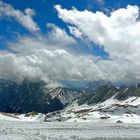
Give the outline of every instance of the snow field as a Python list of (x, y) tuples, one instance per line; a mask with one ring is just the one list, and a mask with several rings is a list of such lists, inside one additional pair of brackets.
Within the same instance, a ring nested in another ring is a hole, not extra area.
[(51, 123), (27, 122), (6, 121), (0, 121), (1, 128), (0, 129), (0, 140), (131, 140), (139, 140), (140, 138), (140, 124), (103, 124), (85, 123), (67, 123), (63, 122), (59, 123)]

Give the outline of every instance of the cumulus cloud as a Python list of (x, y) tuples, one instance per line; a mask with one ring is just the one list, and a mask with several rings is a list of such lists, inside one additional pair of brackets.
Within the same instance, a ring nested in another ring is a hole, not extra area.
[(12, 5), (6, 3), (0, 0), (0, 18), (6, 17), (9, 18), (13, 18), (23, 26), (29, 30), (30, 31), (31, 31), (35, 32), (40, 30), (37, 24), (37, 22), (36, 24), (32, 17), (35, 15), (35, 11), (34, 10), (29, 8), (25, 9), (25, 12), (23, 12), (17, 9), (14, 9), (14, 7), (12, 7)]
[(62, 46), (63, 45), (64, 46), (69, 45), (67, 46), (76, 44), (75, 38), (74, 40), (73, 37), (69, 36), (64, 29), (62, 29), (58, 27), (54, 24), (49, 24), (51, 23), (47, 24), (47, 28), (48, 26), (51, 30), (51, 31), (48, 36), (48, 42), (53, 42), (54, 45), (54, 41), (56, 45), (60, 45), (59, 44)]
[[(0, 54), (0, 76), (5, 78), (9, 78), (19, 80), (23, 80), (24, 78), (35, 79), (40, 79), (49, 82), (60, 80), (97, 80), (102, 78), (102, 74), (94, 62), (98, 59), (96, 57), (87, 55), (88, 56), (82, 55), (75, 55), (71, 53), (72, 52), (67, 50), (67, 46), (71, 45), (72, 44), (76, 44), (76, 42), (72, 37), (67, 34), (65, 30), (59, 28), (53, 24), (50, 24), (52, 30), (51, 31), (48, 35), (48, 36), (39, 35), (35, 37), (20, 37), (18, 41), (13, 43), (9, 42), (9, 47), (12, 52), (7, 52), (9, 51)], [(91, 77), (91, 73), (95, 73), (92, 75)]]
[[(90, 80), (90, 81), (104, 78), (102, 74), (96, 64), (95, 64), (98, 59), (98, 58), (88, 55), (75, 55), (66, 49), (67, 46), (76, 42), (73, 38), (66, 33), (65, 30), (61, 29), (54, 25), (52, 31), (47, 35), (49, 36), (44, 36), (40, 35), (35, 37), (23, 37), (19, 38), (18, 42), (13, 43), (9, 43), (9, 48), (16, 53), (7, 52), (9, 51), (0, 54), (0, 76), (5, 78), (9, 78), (19, 80), (23, 80), (24, 78), (35, 79), (40, 79), (51, 83), (58, 80), (80, 80), (78, 81), (86, 80)], [(58, 48), (54, 47), (55, 45), (59, 45)], [(54, 37), (51, 40), (50, 37)], [(63, 46), (64, 44), (65, 48), (61, 46)]]
[(43, 73), (41, 73), (41, 70), (37, 67), (33, 67), (29, 65), (28, 64), (25, 57), (19, 57), (14, 54), (8, 53), (4, 53), (6, 54), (1, 54), (0, 57), (0, 76), (3, 78), (12, 79), (12, 80), (16, 78), (16, 80), (21, 81), (25, 78), (33, 79), (36, 78), (40, 78)]
[[(131, 76), (132, 76), (133, 72), (129, 71), (127, 72), (128, 69), (131, 69), (130, 64), (126, 65), (128, 66), (118, 68), (118, 63), (122, 63), (118, 61), (104, 60), (104, 59), (89, 55), (75, 55), (70, 52), (63, 49), (54, 49), (52, 50), (47, 47), (44, 42), (38, 42), (38, 44), (34, 44), (35, 41), (37, 41), (37, 38), (32, 39), (31, 37), (32, 41), (28, 41), (29, 37), (27, 41), (25, 38), (24, 43), (27, 44), (30, 42), (30, 45), (35, 47), (35, 49), (33, 49), (27, 53), (24, 52), (26, 51), (20, 51), (23, 50), (19, 47), (19, 52), (15, 54), (9, 52), (5, 52), (0, 54), (0, 77), (15, 79), (19, 81), (25, 79), (23, 78), (35, 79), (39, 79), (44, 80), (44, 81), (53, 83), (54, 81), (61, 80), (68, 80), (83, 81), (83, 80), (87, 81), (91, 81), (104, 80), (116, 82), (117, 81), (126, 80), (130, 80)], [(22, 49), (29, 49), (22, 46), (23, 43), (24, 42), (19, 42), (15, 45), (24, 47)], [(38, 45), (43, 46), (41, 47), (37, 47)], [(135, 75), (133, 75), (134, 80), (135, 79)]]
[(140, 43), (139, 38), (138, 40), (140, 33), (140, 21), (136, 20), (139, 16), (139, 8), (136, 6), (132, 6), (128, 5), (126, 9), (125, 8), (119, 9), (113, 12), (112, 12), (110, 17), (106, 16), (104, 13), (100, 12), (93, 13), (89, 11), (85, 10), (86, 11), (79, 11), (75, 9), (74, 10), (70, 10), (62, 9), (61, 6), (57, 5), (56, 8), (59, 14), (59, 16), (64, 22), (69, 23), (73, 25), (73, 26), (69, 28), (72, 28), (75, 30), (71, 30), (74, 36), (75, 32), (80, 33), (75, 36), (81, 38), (85, 39), (85, 38), (89, 39), (89, 41), (93, 42), (102, 46), (104, 46), (106, 52), (107, 52), (113, 57), (121, 57), (130, 58), (128, 54), (135, 54), (135, 52), (140, 51), (139, 47)]
[[(101, 80), (105, 80), (114, 82), (123, 81), (140, 81), (140, 65), (139, 61), (140, 51), (140, 42), (139, 40), (140, 32), (139, 9), (137, 6), (127, 6), (127, 8), (123, 8), (112, 12), (110, 16), (108, 16), (101, 12), (92, 13), (92, 12), (86, 10), (84, 11), (79, 11), (75, 9), (70, 10), (64, 9), (60, 6), (58, 4), (55, 8), (57, 9), (59, 17), (65, 22), (66, 22), (70, 30), (71, 34), (77, 38), (88, 41), (92, 43), (95, 43), (105, 48), (104, 49), (109, 55), (108, 59), (106, 59), (92, 55), (78, 54), (72, 53), (72, 51), (68, 49), (69, 47), (77, 44), (76, 40), (71, 36), (63, 29), (60, 28), (53, 24), (48, 24), (47, 27), (51, 28), (51, 32), (47, 35), (38, 34), (37, 36), (33, 37), (19, 37), (17, 42), (9, 42), (9, 48), (13, 52), (0, 52), (0, 76), (15, 79), (21, 80), (25, 78), (35, 79), (41, 79), (47, 82), (51, 82), (59, 80), (94, 81)], [(27, 11), (27, 13), (32, 15), (34, 14)]]
[[(43, 80), (47, 82), (51, 82), (59, 80), (75, 80), (84, 81), (82, 80), (91, 81), (103, 80), (116, 81), (121, 81), (122, 79), (129, 80), (130, 77), (127, 72), (125, 75), (124, 67), (120, 67), (118, 71), (118, 62), (113, 61), (113, 62), (101, 59), (99, 59), (95, 57), (87, 55), (77, 55), (77, 56), (63, 49), (49, 50), (46, 48), (40, 48), (35, 50), (29, 54), (23, 55), (22, 53), (14, 54), (7, 52), (4, 53), (0, 55), (0, 76), (5, 78), (9, 78), (18, 80), (23, 80), (24, 78), (35, 79), (39, 79)], [(128, 70), (128, 67), (126, 67), (126, 70)], [(133, 77), (134, 78), (135, 74)]]
[(114, 11), (110, 13), (110, 16), (108, 16), (103, 13), (98, 11), (94, 13), (86, 10), (82, 11), (79, 11), (75, 9), (70, 10), (64, 9), (59, 5), (56, 5), (55, 7), (58, 13), (59, 18), (61, 18), (64, 22), (68, 23), (69, 29), (70, 27), (70, 32), (78, 38), (85, 40), (86, 40), (104, 47), (104, 49), (109, 55), (109, 60), (104, 60), (99, 62), (100, 66), (102, 72), (103, 70), (109, 76), (108, 79), (114, 75), (114, 79), (118, 79), (117, 76), (121, 77), (122, 80), (139, 80), (140, 78), (140, 71), (139, 73), (140, 66), (139, 62), (140, 58), (140, 42), (139, 38), (140, 34), (139, 8), (138, 6), (133, 6), (129, 5), (125, 8), (121, 8)]
[(25, 36), (26, 37), (20, 36), (17, 41), (18, 42), (10, 42), (9, 44), (9, 48), (16, 53), (24, 55), (31, 54), (35, 52), (33, 51), (40, 49), (44, 49), (42, 48), (49, 50), (61, 49), (70, 50), (71, 47), (73, 47), (77, 46), (77, 43), (75, 39), (67, 34), (65, 30), (60, 28), (53, 24), (47, 24), (47, 27), (49, 27), (51, 31), (46, 35), (41, 34), (37, 34), (35, 37), (31, 37)]
[(33, 78), (41, 79), (46, 81), (65, 80), (69, 79), (70, 80), (97, 80), (103, 78), (102, 74), (99, 69), (94, 62), (92, 57), (90, 56), (77, 56), (73, 55), (66, 51), (62, 49), (59, 49), (52, 51), (45, 49), (38, 49), (33, 51), (35, 53), (28, 55), (25, 56), (13, 54), (8, 53), (0, 55), (0, 74), (1, 76), (15, 78), (21, 80), (25, 78), (30, 78), (35, 79)]

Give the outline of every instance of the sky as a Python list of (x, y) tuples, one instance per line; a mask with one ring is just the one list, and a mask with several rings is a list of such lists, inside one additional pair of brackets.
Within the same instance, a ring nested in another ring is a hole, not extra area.
[(140, 31), (139, 10), (140, 4), (139, 0), (64, 0), (21, 0), (23, 1), (15, 0), (0, 0), (0, 77), (21, 81), (26, 78), (31, 79), (37, 79), (56, 84), (57, 81), (97, 81), (101, 80), (113, 82), (140, 82), (140, 38)]

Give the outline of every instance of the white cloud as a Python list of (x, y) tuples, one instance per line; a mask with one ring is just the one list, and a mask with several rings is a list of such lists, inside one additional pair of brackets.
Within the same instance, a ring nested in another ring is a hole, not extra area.
[(37, 14), (35, 12), (33, 9), (30, 8), (27, 8), (26, 10), (25, 8), (25, 14), (31, 17)]
[(140, 33), (140, 23), (138, 19), (139, 13), (139, 8), (136, 6), (128, 6), (127, 8), (119, 9), (111, 13), (111, 16), (107, 16), (101, 12), (92, 13), (86, 10), (84, 11), (79, 11), (75, 9), (71, 10), (63, 9), (57, 5), (56, 8), (59, 14), (59, 17), (65, 22), (70, 24), (68, 24), (70, 31), (75, 37), (95, 43), (100, 45), (104, 47), (105, 51), (109, 54), (108, 60), (91, 55), (73, 54), (68, 48), (73, 45), (77, 44), (74, 38), (68, 35), (65, 30), (61, 29), (53, 24), (47, 24), (51, 28), (51, 32), (47, 36), (39, 34), (35, 37), (20, 37), (18, 41), (14, 43), (9, 43), (9, 47), (12, 51), (16, 51), (16, 53), (6, 52), (0, 54), (0, 77), (6, 77), (20, 80), (26, 77), (31, 78), (43, 79), (48, 82), (52, 82), (56, 80), (87, 80), (85, 81), (107, 80), (115, 82), (118, 81), (140, 81), (140, 65), (139, 61), (140, 51), (140, 43), (139, 39)]
[(81, 32), (75, 27), (71, 27), (70, 25), (69, 29), (71, 34), (78, 38), (82, 39), (82, 32)]
[[(17, 53), (5, 52), (0, 54), (0, 77), (10, 78), (14, 79), (21, 80), (25, 78), (37, 79), (41, 79), (45, 81), (50, 82), (57, 80), (97, 80), (102, 78), (100, 71), (94, 63), (95, 60), (96, 62), (96, 58), (92, 56), (86, 55), (88, 56), (82, 55), (76, 55), (72, 54), (69, 50), (68, 52), (66, 47), (72, 44), (76, 44), (76, 41), (70, 36), (66, 33), (66, 31), (61, 29), (56, 26), (51, 24), (52, 31), (46, 36), (39, 35), (35, 37), (20, 37), (18, 41), (14, 43), (9, 43), (9, 47), (11, 50), (16, 52)], [(95, 73), (92, 75), (91, 77), (91, 73)]]
[(53, 50), (61, 48), (61, 49), (70, 50), (71, 46), (72, 47), (74, 48), (76, 45), (77, 47), (77, 43), (75, 39), (67, 34), (65, 30), (60, 28), (53, 24), (47, 24), (51, 31), (46, 35), (41, 34), (37, 34), (37, 36), (33, 37), (23, 37), (21, 36), (19, 37), (17, 42), (12, 42), (9, 43), (9, 47), (11, 50), (16, 52), (17, 53), (21, 53), (19, 54), (25, 55), (34, 53), (35, 50), (42, 49)]
[[(128, 54), (128, 52), (132, 53), (132, 50), (139, 49), (138, 45), (139, 47), (140, 42), (138, 38), (140, 33), (140, 23), (137, 19), (139, 15), (139, 8), (136, 6), (129, 6), (128, 5), (126, 9), (119, 9), (113, 12), (112, 12), (110, 17), (107, 16), (101, 12), (92, 13), (92, 12), (86, 10), (84, 11), (79, 11), (75, 9), (73, 10), (69, 10), (63, 9), (58, 5), (57, 4), (56, 8), (59, 14), (59, 17), (65, 22), (72, 24), (74, 27), (74, 33), (75, 33), (77, 28), (77, 32), (80, 32), (82, 37), (86, 37), (91, 41), (98, 44), (103, 45), (106, 51), (112, 56), (118, 56), (118, 53), (120, 53), (119, 55), (126, 53)], [(133, 41), (128, 39), (129, 38), (133, 39)]]
[(101, 71), (106, 71), (107, 76), (108, 74), (108, 79), (114, 75), (114, 79), (119, 79), (116, 77), (120, 76), (122, 80), (139, 80), (140, 78), (140, 71), (139, 73), (140, 66), (139, 62), (140, 50), (140, 42), (139, 38), (140, 34), (140, 22), (138, 18), (139, 18), (139, 7), (137, 6), (132, 6), (128, 5), (127, 8), (123, 8), (116, 10), (111, 13), (110, 12), (111, 16), (108, 16), (101, 12), (98, 12), (94, 13), (86, 10), (82, 11), (79, 11), (75, 9), (70, 10), (64, 9), (59, 5), (54, 6), (58, 12), (59, 17), (65, 22), (70, 24), (69, 27), (72, 34), (79, 38), (81, 38), (100, 45), (103, 46), (105, 51), (109, 54), (111, 60), (107, 60), (101, 61), (100, 65)]
[(41, 74), (41, 70), (39, 68), (30, 66), (26, 61), (25, 57), (19, 57), (13, 54), (9, 53), (4, 53), (6, 54), (1, 54), (0, 57), (0, 76), (6, 78), (15, 79), (16, 77), (16, 80), (23, 80), (25, 78), (32, 78), (32, 79), (36, 78), (40, 78), (42, 73)]
[(54, 41), (56, 45), (60, 45), (59, 44), (62, 46), (63, 45), (64, 46), (69, 45), (67, 46), (76, 44), (76, 41), (72, 38), (74, 37), (69, 36), (64, 29), (62, 29), (58, 27), (54, 24), (49, 24), (51, 23), (47, 24), (47, 28), (48, 26), (51, 30), (51, 31), (48, 36), (48, 41), (53, 42), (54, 45)]
[(37, 78), (42, 79), (46, 81), (65, 80), (96, 80), (101, 79), (103, 78), (102, 74), (99, 69), (94, 62), (92, 57), (90, 56), (77, 56), (73, 55), (66, 51), (62, 49), (59, 49), (52, 51), (45, 49), (37, 49), (39, 50), (34, 50), (34, 53), (29, 55), (23, 56), (9, 53), (3, 54), (0, 55), (0, 76), (3, 77), (16, 79), (21, 80), (24, 78)]
[(4, 3), (4, 2), (0, 0), (0, 18), (6, 17), (11, 18), (13, 18), (23, 26), (29, 30), (30, 31), (35, 31), (35, 32), (40, 30), (38, 26), (34, 21), (32, 17), (35, 15), (35, 11), (34, 10), (29, 8), (25, 9), (25, 12), (23, 12), (17, 9), (14, 9), (10, 4)]
[[(94, 56), (88, 55), (75, 55), (72, 53), (63, 49), (58, 48), (56, 49), (51, 49), (47, 46), (46, 45), (46, 41), (45, 37), (41, 42), (38, 38), (29, 38), (28, 36), (28, 39), (24, 39), (14, 44), (18, 53), (13, 54), (9, 52), (1, 53), (0, 56), (0, 76), (3, 77), (21, 80), (25, 78), (36, 79), (41, 79), (47, 82), (53, 82), (59, 80), (69, 80), (84, 81), (82, 80), (89, 81), (103, 80), (116, 81), (122, 81), (122, 80), (126, 81), (138, 79), (138, 76), (139, 72), (137, 68), (137, 74), (132, 71), (134, 66), (132, 64), (130, 67), (130, 61), (128, 64), (118, 68), (119, 65), (122, 65), (122, 61), (118, 60), (105, 60)], [(32, 48), (33, 49), (30, 49), (23, 44), (26, 44)], [(13, 47), (13, 44), (9, 44), (12, 45)], [(132, 76), (133, 73), (133, 78)]]
[[(9, 47), (12, 51), (16, 51), (16, 53), (6, 52), (0, 54), (0, 77), (10, 78), (14, 79), (21, 80), (25, 78), (37, 79), (41, 79), (47, 82), (53, 82), (56, 80), (92, 80), (96, 80), (104, 78), (102, 74), (99, 69), (95, 63), (96, 62), (98, 58), (88, 55), (80, 55), (76, 54), (76, 55), (72, 54), (71, 51), (67, 51), (67, 46), (71, 44), (76, 43), (76, 41), (63, 30), (53, 25), (52, 32), (47, 36), (45, 36), (39, 35), (33, 38), (34, 37), (20, 37), (18, 42), (13, 43), (9, 43)], [(55, 47), (53, 47), (57, 45), (59, 46)], [(50, 38), (53, 37), (52, 39)]]

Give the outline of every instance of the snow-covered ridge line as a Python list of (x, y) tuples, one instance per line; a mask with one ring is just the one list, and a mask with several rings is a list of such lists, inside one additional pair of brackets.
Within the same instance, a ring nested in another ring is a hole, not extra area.
[(54, 112), (53, 115), (50, 113), (46, 115), (46, 121), (57, 121), (76, 122), (84, 122), (103, 123), (140, 123), (140, 97), (136, 97), (134, 96), (122, 101), (120, 101), (116, 99), (115, 100), (113, 96), (109, 99), (101, 103), (89, 105), (85, 104), (79, 106), (76, 102), (70, 105), (63, 110), (59, 112)]
[(65, 122), (84, 122), (103, 123), (140, 123), (140, 97), (137, 97), (133, 96), (123, 101), (119, 101), (113, 97), (101, 103), (90, 105), (84, 104), (79, 106), (76, 102), (74, 102), (63, 110), (50, 113), (46, 114), (47, 115), (44, 114), (32, 112), (25, 114), (19, 114), (5, 113), (1, 112), (0, 115), (0, 120), (13, 121), (21, 121), (40, 122)]
[[(113, 85), (109, 83), (98, 83), (96, 84), (92, 83), (88, 86), (80, 91), (74, 89), (62, 87), (52, 88), (46, 88), (44, 83), (40, 81), (25, 81), (19, 84), (11, 82), (2, 80), (0, 86), (1, 91), (0, 94), (0, 101), (1, 99), (0, 105), (1, 111), (5, 112), (9, 112), (22, 113), (20, 114), (7, 114), (1, 113), (1, 119), (21, 121), (35, 121), (42, 120), (47, 122), (51, 121), (76, 122), (89, 122), (91, 121), (96, 123), (99, 122), (104, 122), (111, 123), (122, 122), (135, 123), (139, 122), (140, 107), (140, 86), (128, 86), (130, 87), (123, 86), (118, 88)], [(29, 111), (41, 112), (47, 115), (43, 115), (40, 113), (34, 114), (21, 114), (24, 112), (31, 112)], [(12, 96), (12, 101), (11, 99)]]

